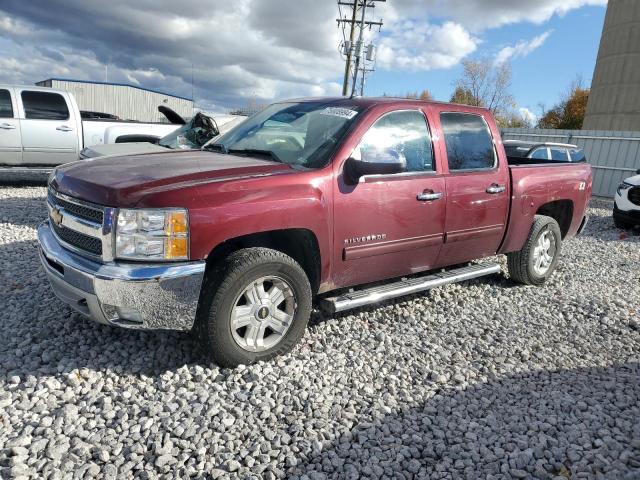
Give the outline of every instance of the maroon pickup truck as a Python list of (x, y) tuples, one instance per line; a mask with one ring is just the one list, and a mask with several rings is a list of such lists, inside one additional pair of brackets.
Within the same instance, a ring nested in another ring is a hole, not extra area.
[(204, 149), (81, 161), (55, 169), (47, 187), (49, 218), (38, 230), (42, 263), (55, 293), (74, 308), (98, 322), (130, 328), (195, 330), (209, 356), (221, 365), (230, 366), (271, 358), (292, 348), (304, 333), (314, 298), (320, 306), (335, 312), (501, 271), (498, 264), (468, 262), (497, 254), (507, 254), (509, 275), (520, 283), (540, 285), (551, 275), (557, 263), (562, 242), (582, 231), (593, 180), (589, 164), (548, 161), (519, 163), (523, 159), (507, 158), (493, 116), (485, 109), (441, 103), (393, 99), (335, 98), (287, 101), (269, 106)]

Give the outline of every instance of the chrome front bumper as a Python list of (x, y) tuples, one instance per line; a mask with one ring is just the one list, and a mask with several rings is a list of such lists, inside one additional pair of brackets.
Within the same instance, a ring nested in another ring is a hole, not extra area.
[(67, 250), (59, 244), (47, 221), (38, 228), (41, 262), (56, 296), (82, 314), (100, 323), (139, 329), (157, 329), (190, 330), (194, 324), (205, 268), (205, 261), (164, 264), (122, 263), (100, 263)]

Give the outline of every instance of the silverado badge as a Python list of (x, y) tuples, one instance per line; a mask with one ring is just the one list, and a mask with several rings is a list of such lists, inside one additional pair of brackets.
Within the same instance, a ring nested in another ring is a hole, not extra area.
[(374, 240), (382, 240), (386, 239), (387, 234), (371, 234), (373, 235), (369, 235), (357, 237), (352, 238), (344, 239), (344, 245), (348, 244), (368, 242)]
[(55, 208), (54, 207), (51, 211), (50, 215), (51, 219), (55, 225), (59, 227), (61, 225), (63, 218), (63, 216), (59, 209)]

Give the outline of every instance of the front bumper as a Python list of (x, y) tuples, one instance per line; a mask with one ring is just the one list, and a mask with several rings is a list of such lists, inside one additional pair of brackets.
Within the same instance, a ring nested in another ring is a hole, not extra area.
[(616, 202), (614, 204), (613, 216), (618, 219), (627, 223), (631, 224), (640, 225), (640, 209), (636, 210), (631, 210), (625, 211), (618, 208)]
[(190, 330), (194, 324), (205, 268), (205, 261), (164, 264), (124, 263), (99, 263), (64, 249), (57, 240), (47, 221), (38, 228), (41, 262), (56, 296), (82, 314), (100, 323), (139, 329), (157, 329)]

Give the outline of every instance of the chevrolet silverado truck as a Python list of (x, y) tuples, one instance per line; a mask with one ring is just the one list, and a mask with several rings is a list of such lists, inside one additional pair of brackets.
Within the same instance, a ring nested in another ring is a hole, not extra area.
[(563, 243), (583, 229), (593, 182), (590, 166), (585, 162), (509, 163), (494, 119), (488, 110), (452, 104), (383, 98), (298, 99), (271, 105), (202, 150), (178, 151), (83, 161), (58, 167), (49, 178), (47, 203), (50, 218), (38, 228), (41, 262), (56, 295), (75, 309), (98, 322), (127, 328), (193, 330), (209, 357), (222, 366), (234, 366), (272, 358), (291, 349), (303, 335), (313, 304), (334, 313), (501, 271), (498, 263), (471, 261), (506, 253), (510, 278), (524, 284), (541, 285), (555, 269)]

